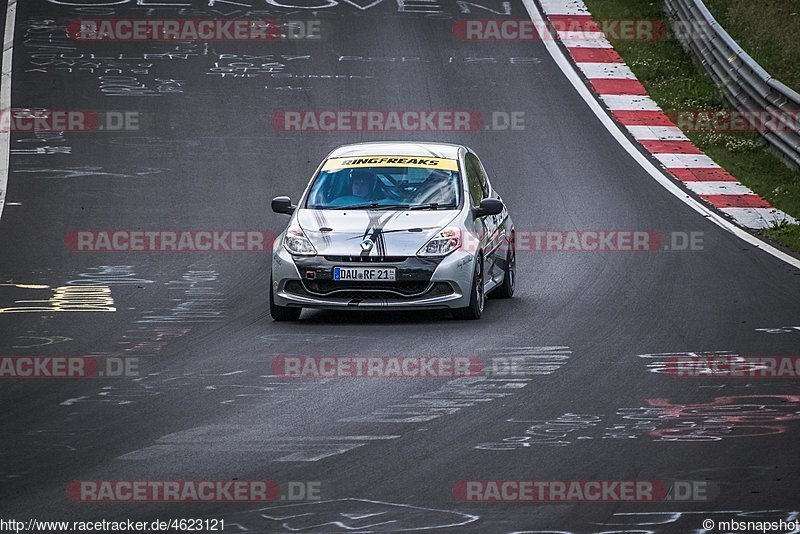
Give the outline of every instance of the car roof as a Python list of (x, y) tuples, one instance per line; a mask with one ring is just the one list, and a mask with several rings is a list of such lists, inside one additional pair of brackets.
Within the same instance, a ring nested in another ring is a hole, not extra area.
[(333, 150), (328, 157), (344, 157), (380, 155), (387, 156), (423, 156), (447, 159), (458, 159), (459, 149), (464, 148), (463, 145), (429, 142), (395, 141), (369, 142), (344, 145)]

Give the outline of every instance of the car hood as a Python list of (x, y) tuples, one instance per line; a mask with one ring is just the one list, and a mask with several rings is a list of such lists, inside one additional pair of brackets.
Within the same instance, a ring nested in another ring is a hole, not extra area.
[(369, 237), (374, 243), (369, 256), (413, 256), (439, 230), (453, 220), (458, 214), (458, 210), (421, 210), (417, 211), (401, 210), (323, 210), (299, 209), (296, 220), (321, 255), (344, 255), (357, 256), (362, 254), (362, 242)]

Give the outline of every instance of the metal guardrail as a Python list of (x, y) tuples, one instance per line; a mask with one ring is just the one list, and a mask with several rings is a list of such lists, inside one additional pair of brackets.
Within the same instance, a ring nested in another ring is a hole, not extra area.
[[(670, 21), (673, 32), (686, 51), (693, 55), (736, 110), (743, 112), (748, 121), (784, 159), (791, 166), (800, 168), (800, 128), (797, 123), (800, 112), (800, 94), (775, 79), (744, 51), (716, 21), (702, 0), (664, 0), (664, 9)], [(776, 126), (772, 128), (764, 128), (762, 119), (766, 111)]]

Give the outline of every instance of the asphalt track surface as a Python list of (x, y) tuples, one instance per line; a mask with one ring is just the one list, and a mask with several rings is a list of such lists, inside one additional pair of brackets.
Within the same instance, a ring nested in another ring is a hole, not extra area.
[[(74, 43), (63, 37), (63, 25), (82, 13), (44, 0), (26, 0), (17, 7), (12, 107), (138, 111), (143, 115), (140, 131), (69, 132), (46, 138), (20, 133), (12, 135), (8, 199), (0, 224), (0, 283), (50, 286), (38, 289), (0, 285), (0, 355), (85, 355), (139, 358), (139, 378), (3, 380), (0, 390), (0, 508), (3, 518), (58, 520), (224, 518), (230, 531), (382, 532), (412, 530), (449, 532), (685, 532), (699, 529), (703, 518), (792, 518), (800, 496), (800, 402), (796, 379), (687, 379), (653, 372), (654, 353), (721, 351), (754, 356), (797, 356), (800, 330), (759, 331), (800, 325), (800, 272), (712, 225), (656, 183), (611, 139), (538, 42), (463, 43), (451, 33), (455, 18), (498, 16), (467, 3), (412, 4), (438, 13), (403, 12), (396, 2), (342, 4), (314, 11), (265, 6), (274, 18), (321, 20), (323, 39), (254, 43)], [(519, 230), (629, 230), (703, 232), (703, 250), (636, 253), (518, 252), (517, 294), (511, 301), (489, 300), (482, 321), (457, 322), (444, 312), (367, 314), (306, 310), (300, 323), (272, 323), (266, 306), (270, 264), (266, 253), (75, 253), (63, 243), (68, 231), (91, 229), (282, 229), (286, 219), (269, 211), (270, 198), (284, 193), (297, 198), (320, 159), (338, 144), (383, 138), (451, 141), (470, 145), (490, 165)], [(269, 376), (272, 358), (283, 355), (478, 355), (486, 362), (513, 354), (536, 356), (524, 375), (510, 378), (300, 380)], [(705, 480), (715, 489), (709, 502), (611, 503), (461, 503), (452, 492), (458, 480)], [(288, 503), (76, 503), (66, 495), (72, 480), (231, 480), (320, 481), (325, 502)], [(274, 111), (290, 109), (423, 109), (525, 112), (525, 130), (452, 133), (276, 132), (269, 123)], [(116, 312), (7, 312), (83, 279), (110, 286)], [(137, 8), (124, 3), (96, 15), (121, 18), (178, 16), (174, 8)], [(127, 96), (102, 90), (105, 75), (135, 76), (147, 90)], [(233, 62), (274, 65), (248, 70), (252, 77), (219, 76)], [(247, 8), (218, 2), (217, 9), (231, 17), (246, 16)], [(508, 17), (525, 18), (523, 5), (513, 0)], [(678, 408), (658, 410), (656, 398)], [(244, 54), (272, 57), (246, 61)]]

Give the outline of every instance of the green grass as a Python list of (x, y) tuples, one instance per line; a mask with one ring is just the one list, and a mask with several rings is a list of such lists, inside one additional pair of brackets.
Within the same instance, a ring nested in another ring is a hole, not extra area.
[(796, 91), (800, 91), (800, 23), (800, 0), (705, 0), (706, 4), (720, 23), (742, 48), (773, 76)]
[[(651, 97), (668, 113), (673, 110), (713, 110), (730, 109), (720, 91), (683, 50), (678, 42), (672, 39), (649, 41), (618, 40), (612, 38), (611, 42), (648, 91)], [(800, 220), (800, 171), (790, 170), (779, 158), (768, 151), (766, 142), (756, 133), (738, 132), (733, 133), (686, 131), (686, 135), (700, 148), (743, 183), (779, 209)], [(664, 19), (661, 2), (642, 0), (584, 0), (595, 19)], [(785, 226), (763, 230), (763, 234), (796, 251), (800, 251), (800, 225)], [(776, 3), (797, 4), (800, 0), (775, 0)], [(739, 4), (739, 0), (719, 0), (719, 3)], [(799, 35), (793, 32), (786, 39)], [(740, 0), (745, 3), (753, 0)]]

